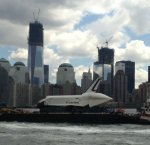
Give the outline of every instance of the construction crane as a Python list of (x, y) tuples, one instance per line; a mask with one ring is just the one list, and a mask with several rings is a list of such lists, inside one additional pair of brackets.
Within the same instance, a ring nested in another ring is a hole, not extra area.
[(98, 51), (100, 48), (97, 43), (97, 47)]
[(37, 15), (37, 17), (35, 17), (34, 11), (33, 13), (33, 17), (36, 22), (38, 22), (40, 11), (40, 10), (39, 8)]
[(108, 48), (108, 44), (113, 37), (112, 35), (109, 39), (105, 39), (107, 40), (102, 44), (105, 44), (105, 47)]

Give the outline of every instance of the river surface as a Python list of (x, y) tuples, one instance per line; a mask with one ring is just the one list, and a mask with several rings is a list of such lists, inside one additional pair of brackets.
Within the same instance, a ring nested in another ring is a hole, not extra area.
[(131, 124), (125, 125), (90, 125), (68, 124), (40, 123), (28, 123), (6, 122), (0, 122), (0, 145), (150, 145), (150, 125), (129, 125)]

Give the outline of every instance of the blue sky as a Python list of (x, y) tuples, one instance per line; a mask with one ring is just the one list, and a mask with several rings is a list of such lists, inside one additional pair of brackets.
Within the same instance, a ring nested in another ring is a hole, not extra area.
[(98, 14), (87, 12), (85, 16), (83, 16), (81, 20), (80, 19), (79, 23), (76, 24), (74, 28), (75, 29), (81, 29), (82, 30), (85, 26), (86, 25), (87, 25), (103, 17), (103, 15), (99, 14)]
[(39, 7), (40, 9), (39, 21), (43, 24), (44, 30), (44, 62), (50, 66), (50, 82), (55, 82), (56, 78), (56, 72), (58, 67), (61, 63), (68, 62), (73, 65), (76, 73), (76, 79), (79, 84), (83, 71), (88, 71), (88, 67), (93, 68), (92, 63), (97, 60), (97, 46), (101, 47), (105, 41), (112, 37), (111, 41), (109, 43), (109, 47), (115, 49), (115, 61), (122, 60), (128, 60), (135, 61), (136, 65), (136, 86), (145, 81), (147, 81), (147, 66), (150, 65), (150, 2), (146, 0), (139, 0), (135, 1), (127, 0), (109, 0), (109, 4), (107, 0), (99, 0), (95, 1), (91, 0), (77, 0), (73, 1), (67, 0), (57, 0), (41, 1), (27, 0), (23, 2), (22, 0), (0, 0), (0, 26), (1, 24), (0, 33), (0, 49), (1, 51), (0, 56), (9, 60), (12, 65), (17, 61), (22, 61), (26, 64), (27, 60), (28, 50), (27, 38), (28, 36), (29, 22), (33, 21), (33, 11), (37, 14)]
[(140, 40), (144, 41), (145, 45), (150, 46), (150, 35), (148, 31), (147, 33), (140, 35), (138, 35), (131, 30), (133, 29), (125, 28), (125, 30), (127, 33), (132, 39), (133, 40)]

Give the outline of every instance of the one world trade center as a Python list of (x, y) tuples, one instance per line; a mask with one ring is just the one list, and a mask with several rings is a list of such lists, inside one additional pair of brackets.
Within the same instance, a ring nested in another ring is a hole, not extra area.
[(43, 25), (36, 20), (35, 21), (30, 23), (29, 25), (29, 29), (28, 46), (28, 66), (30, 78), (30, 84), (35, 85), (41, 86), (44, 82), (44, 76), (43, 59)]

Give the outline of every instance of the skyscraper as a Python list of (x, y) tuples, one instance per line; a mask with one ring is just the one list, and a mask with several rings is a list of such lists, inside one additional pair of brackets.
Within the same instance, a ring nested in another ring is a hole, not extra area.
[(57, 84), (59, 85), (63, 85), (68, 82), (68, 83), (72, 84), (76, 83), (75, 78), (75, 74), (74, 69), (72, 65), (68, 63), (64, 63), (60, 65), (58, 69), (57, 76)]
[(116, 74), (118, 70), (123, 70), (124, 72), (127, 77), (127, 83), (128, 81), (127, 85), (128, 91), (129, 93), (133, 93), (132, 92), (135, 87), (135, 62), (129, 61), (120, 61), (116, 62), (116, 67), (115, 65), (116, 72)]
[(24, 83), (28, 84), (29, 82), (29, 76), (28, 69), (25, 65), (25, 64), (21, 62), (17, 62), (13, 65), (15, 66), (12, 66), (9, 72), (9, 76), (12, 77), (15, 82), (15, 83), (19, 83), (26, 84)]
[(49, 81), (49, 65), (44, 65), (44, 83), (48, 83)]
[(114, 62), (114, 50), (106, 47), (101, 47), (101, 49), (98, 49), (98, 62), (101, 64), (113, 64)]
[(81, 85), (82, 93), (84, 93), (89, 87), (92, 83), (92, 75), (90, 71), (90, 68), (88, 72), (83, 72), (81, 81)]
[(0, 66), (0, 106), (7, 105), (9, 97), (9, 78), (7, 70), (2, 66)]
[(11, 67), (10, 62), (4, 58), (1, 58), (0, 61), (0, 66), (4, 68), (8, 73)]
[(44, 76), (43, 59), (43, 25), (36, 20), (35, 21), (29, 24), (29, 29), (28, 48), (28, 66), (30, 77), (30, 82), (32, 85), (36, 85), (41, 86), (44, 82)]
[[(100, 86), (101, 88), (100, 87), (101, 92), (106, 94), (110, 96), (114, 95), (113, 94), (113, 80), (114, 72), (113, 74), (114, 70), (114, 50), (106, 47), (101, 47), (101, 49), (98, 48), (98, 61), (94, 62), (93, 73), (93, 80), (94, 80), (99, 76), (101, 77), (103, 86), (104, 87)], [(105, 89), (102, 89), (103, 88)]]
[(150, 66), (148, 66), (148, 82), (150, 82)]
[(126, 76), (124, 71), (122, 70), (118, 70), (114, 77), (114, 101), (116, 101), (120, 103), (126, 103), (127, 101), (127, 96), (128, 94), (127, 91), (128, 93), (127, 88), (127, 76)]
[(57, 85), (62, 86), (62, 95), (76, 95), (81, 93), (81, 90), (79, 86), (77, 86), (75, 78), (75, 74), (74, 69), (72, 65), (68, 63), (64, 63), (60, 65), (57, 72), (57, 81), (56, 79)]

